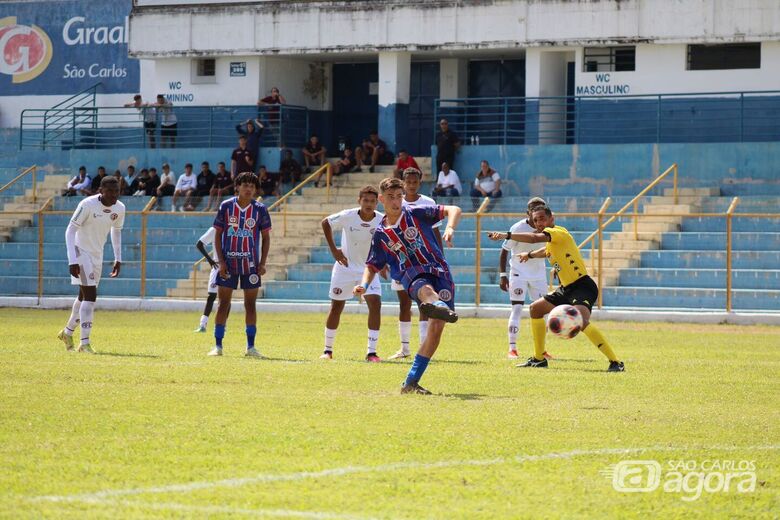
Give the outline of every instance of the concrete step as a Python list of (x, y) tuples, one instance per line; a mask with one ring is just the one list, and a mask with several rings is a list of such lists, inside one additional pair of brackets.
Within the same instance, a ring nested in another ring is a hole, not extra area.
[[(636, 258), (640, 258), (642, 250), (616, 249), (605, 249), (601, 250), (603, 258), (627, 258), (631, 259)], [(582, 251), (582, 255), (588, 265), (589, 262), (590, 254), (590, 249)], [(597, 257), (598, 253), (598, 249), (596, 249), (593, 254)]]
[(662, 233), (658, 232), (638, 232), (636, 238), (634, 237), (633, 226), (630, 231), (626, 231), (614, 232), (609, 235), (609, 240), (604, 242), (612, 243), (612, 241), (632, 240), (651, 241), (660, 244), (662, 237)]
[[(643, 217), (637, 225), (638, 232), (661, 232), (680, 231), (680, 222), (673, 222), (672, 219), (667, 219), (663, 217)], [(622, 223), (622, 231), (627, 232), (633, 232), (634, 224), (630, 222)], [(657, 220), (648, 220), (650, 219), (659, 219)]]
[[(712, 188), (678, 188), (678, 196), (707, 196), (705, 197), (720, 196), (720, 188), (716, 187)], [(663, 192), (664, 196), (673, 196), (674, 192), (673, 188), (667, 188)]]
[[(695, 206), (699, 206), (706, 200), (711, 197), (705, 196), (678, 196), (677, 204), (689, 204)], [(675, 202), (673, 196), (651, 196), (649, 199), (651, 205), (670, 204), (674, 204)]]
[(604, 242), (604, 248), (623, 250), (645, 250), (658, 249), (659, 243), (658, 241), (648, 240), (635, 240), (631, 239), (612, 240), (611, 239)]
[(653, 204), (653, 205), (644, 205), (644, 214), (688, 214), (695, 211), (695, 208), (689, 204)]

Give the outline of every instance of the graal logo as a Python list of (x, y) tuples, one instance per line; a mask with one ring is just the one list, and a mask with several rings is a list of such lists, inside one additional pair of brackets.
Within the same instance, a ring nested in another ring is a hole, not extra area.
[(13, 83), (21, 83), (29, 81), (40, 75), (48, 66), (52, 58), (52, 43), (47, 34), (39, 27), (35, 25), (28, 26), (16, 24), (16, 17), (10, 17), (0, 18), (0, 73), (11, 75)]
[(613, 487), (617, 491), (630, 493), (635, 492), (650, 492), (654, 491), (659, 487), (661, 479), (661, 466), (657, 461), (651, 460), (627, 460), (610, 466), (602, 472), (607, 476), (611, 476)]

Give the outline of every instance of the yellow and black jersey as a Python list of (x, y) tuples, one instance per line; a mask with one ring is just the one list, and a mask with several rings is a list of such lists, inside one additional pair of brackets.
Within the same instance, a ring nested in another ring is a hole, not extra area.
[(586, 267), (578, 247), (568, 230), (560, 226), (544, 228), (543, 233), (550, 237), (550, 241), (545, 244), (546, 254), (560, 281), (565, 287), (588, 275)]

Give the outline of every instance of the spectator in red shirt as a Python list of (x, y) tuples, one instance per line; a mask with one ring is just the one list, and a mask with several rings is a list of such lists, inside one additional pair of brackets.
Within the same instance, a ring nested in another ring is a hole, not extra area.
[(394, 177), (401, 179), (403, 178), (403, 171), (407, 168), (414, 168), (421, 171), (415, 160), (412, 156), (407, 153), (407, 151), (402, 149), (398, 154), (398, 158), (394, 172)]

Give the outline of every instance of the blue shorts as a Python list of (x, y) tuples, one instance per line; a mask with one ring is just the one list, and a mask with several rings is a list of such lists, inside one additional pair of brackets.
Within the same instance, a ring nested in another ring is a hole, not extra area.
[[(424, 285), (431, 285), (438, 294), (440, 300), (447, 304), (450, 309), (454, 311), (455, 293), (455, 285), (451, 278), (441, 277), (428, 273), (423, 273), (414, 278), (407, 286), (407, 292), (412, 299), (419, 304), (419, 300), (417, 297), (418, 292)], [(405, 279), (402, 283), (406, 283)]]
[(253, 289), (261, 287), (261, 279), (260, 275), (255, 273), (246, 275), (233, 274), (229, 274), (228, 278), (223, 278), (217, 274), (216, 281), (216, 285), (233, 289), (237, 289), (240, 280), (241, 289)]

